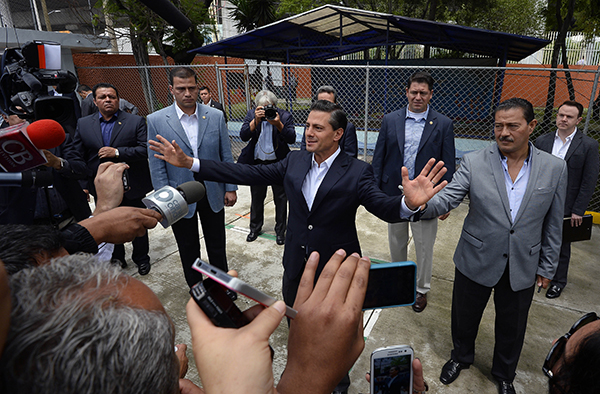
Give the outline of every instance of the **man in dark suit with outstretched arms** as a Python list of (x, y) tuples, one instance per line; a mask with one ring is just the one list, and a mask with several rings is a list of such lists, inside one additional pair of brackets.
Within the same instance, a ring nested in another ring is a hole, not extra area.
[[(376, 186), (372, 168), (369, 164), (344, 154), (340, 154), (339, 142), (346, 124), (346, 116), (339, 105), (325, 101), (317, 101), (312, 107), (308, 118), (306, 135), (307, 151), (292, 151), (281, 162), (265, 165), (252, 165), (224, 163), (195, 159), (185, 154), (178, 145), (158, 136), (157, 141), (149, 140), (150, 149), (158, 153), (153, 156), (181, 168), (196, 168), (195, 161), (199, 162), (199, 179), (250, 185), (267, 184), (283, 185), (289, 201), (290, 209), (283, 261), (284, 268), (283, 291), (284, 299), (288, 305), (293, 305), (298, 285), (307, 257), (315, 250), (321, 253), (318, 274), (334, 252), (342, 247), (348, 253), (361, 252), (356, 229), (355, 218), (358, 207), (362, 205), (370, 212), (386, 221), (402, 221), (401, 210), (404, 196), (388, 196)], [(440, 161), (431, 172), (433, 160), (424, 169), (420, 176), (411, 181), (406, 177), (403, 181), (408, 217), (412, 208), (417, 208), (424, 204), (448, 182), (443, 181), (436, 186), (446, 171)]]

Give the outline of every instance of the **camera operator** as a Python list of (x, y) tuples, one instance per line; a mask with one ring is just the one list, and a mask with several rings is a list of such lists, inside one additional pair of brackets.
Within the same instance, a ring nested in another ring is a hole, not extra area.
[[(255, 100), (256, 108), (248, 111), (240, 131), (240, 136), (243, 141), (250, 141), (239, 156), (238, 163), (249, 164), (269, 164), (277, 162), (285, 158), (290, 151), (288, 144), (293, 144), (296, 139), (293, 117), (288, 111), (277, 108), (277, 97), (271, 91), (263, 90), (257, 93)], [(264, 220), (264, 201), (266, 197), (267, 185), (251, 186), (251, 198), (250, 231), (246, 241), (253, 242), (260, 235)], [(275, 228), (277, 245), (283, 245), (285, 241), (285, 236), (287, 216), (287, 199), (283, 186), (279, 185), (271, 185), (276, 212), (276, 223)]]

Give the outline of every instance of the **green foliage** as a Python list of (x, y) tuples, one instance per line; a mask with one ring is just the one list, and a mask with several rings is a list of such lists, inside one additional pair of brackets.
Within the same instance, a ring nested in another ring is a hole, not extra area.
[[(104, 13), (112, 15), (115, 20), (117, 26), (126, 26), (130, 28), (132, 37), (153, 46), (166, 62), (166, 57), (171, 56), (178, 63), (191, 63), (194, 56), (186, 53), (188, 50), (202, 45), (205, 26), (210, 26), (211, 21), (206, 4), (195, 0), (177, 0), (173, 1), (179, 10), (191, 20), (192, 26), (188, 32), (182, 34), (138, 0), (98, 0), (96, 7), (104, 10)], [(100, 17), (95, 15), (96, 19)]]
[(229, 0), (235, 8), (230, 13), (230, 17), (235, 20), (235, 27), (241, 32), (246, 32), (262, 26), (264, 26), (276, 21), (275, 13), (276, 3), (274, 0)]

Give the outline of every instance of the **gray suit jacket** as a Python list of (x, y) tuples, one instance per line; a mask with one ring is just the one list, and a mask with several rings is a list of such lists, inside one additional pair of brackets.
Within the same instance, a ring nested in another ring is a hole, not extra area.
[[(564, 216), (571, 216), (572, 212), (582, 217), (594, 192), (598, 178), (599, 168), (599, 159), (598, 142), (592, 138), (585, 135), (578, 129), (565, 156), (568, 169), (568, 181)], [(535, 140), (536, 147), (551, 154), (556, 133), (555, 131), (541, 136)]]
[[(233, 163), (228, 132), (222, 111), (203, 105), (198, 105), (199, 128), (198, 133), (198, 158)], [(157, 140), (155, 135), (159, 134), (170, 141), (175, 140), (189, 157), (194, 157), (194, 153), (186, 134), (177, 116), (175, 104), (153, 113), (147, 117), (148, 129), (148, 139)], [(183, 183), (194, 180), (192, 170), (176, 167), (154, 157), (155, 152), (150, 149), (148, 153), (153, 187), (157, 190), (166, 185), (175, 187)], [(206, 193), (211, 209), (215, 212), (219, 212), (224, 206), (224, 196), (226, 191), (237, 191), (237, 185), (205, 181)], [(196, 209), (196, 204), (191, 204), (186, 218), (192, 217)]]
[(536, 274), (550, 279), (554, 276), (558, 262), (559, 252), (562, 241), (562, 230), (563, 212), (567, 179), (567, 169), (564, 161), (538, 149), (531, 145), (531, 171), (525, 193), (519, 210), (513, 223), (498, 146), (494, 143), (489, 147), (465, 155), (450, 184), (430, 200), (422, 217), (427, 218), (436, 217), (449, 211), (457, 206), (469, 194), (469, 211), (463, 225), (461, 236), (454, 255), (454, 261), (458, 270), (470, 279), (484, 286), (492, 287), (498, 282), (505, 270), (507, 261), (510, 265), (510, 286), (515, 292), (535, 285)]

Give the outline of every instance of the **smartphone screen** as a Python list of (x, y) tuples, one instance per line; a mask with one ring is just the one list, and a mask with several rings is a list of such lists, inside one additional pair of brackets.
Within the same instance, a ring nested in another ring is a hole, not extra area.
[(371, 356), (371, 393), (376, 394), (389, 394), (412, 393), (412, 370), (413, 352), (412, 347), (405, 345), (380, 348), (374, 351)]
[(392, 307), (405, 306), (414, 304), (416, 295), (416, 264), (413, 262), (397, 262), (391, 263), (372, 264), (369, 275), (369, 279), (363, 309), (387, 308)]

